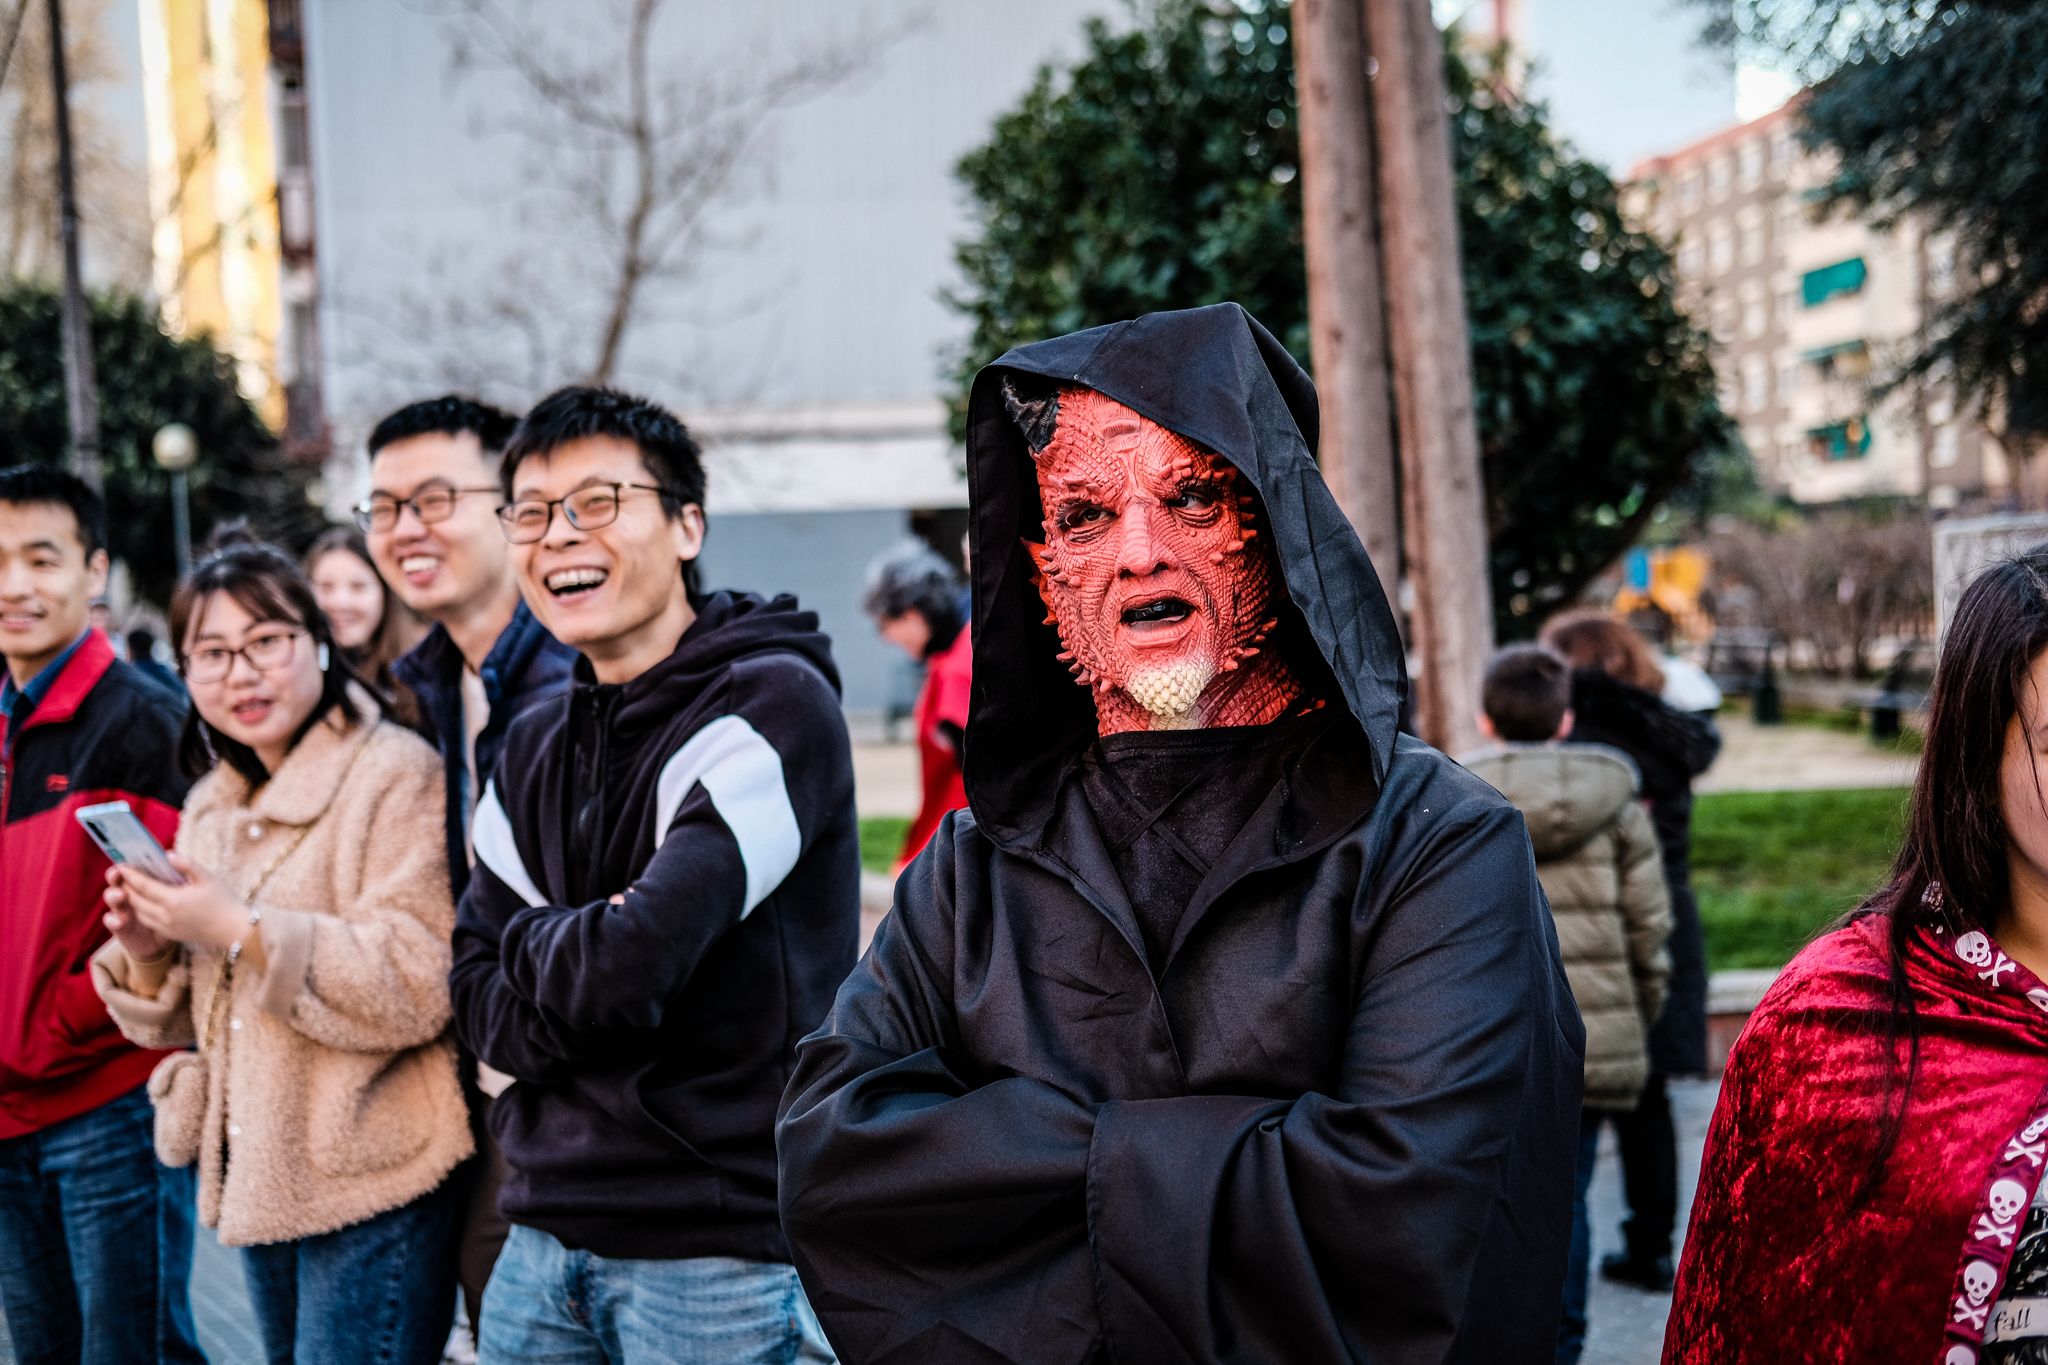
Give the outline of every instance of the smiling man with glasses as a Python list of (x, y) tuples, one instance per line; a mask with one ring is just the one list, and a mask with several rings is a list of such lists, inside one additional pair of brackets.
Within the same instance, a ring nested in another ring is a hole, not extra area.
[(487, 1360), (788, 1362), (831, 1358), (793, 1270), (777, 1214), (773, 1119), (796, 1041), (820, 1019), (855, 957), (859, 861), (851, 757), (828, 640), (792, 598), (699, 589), (696, 560), (705, 538), (705, 478), (697, 446), (681, 422), (658, 405), (607, 389), (568, 388), (541, 402), (506, 444), (500, 519), (522, 593), (541, 622), (582, 655), (572, 692), (535, 708), (514, 725), (475, 819), (476, 870), (459, 910), (452, 987), (459, 1036), (482, 1060), (517, 1077), (490, 1115), (510, 1171), (500, 1204), (514, 1225), (487, 1292), (480, 1354)]
[[(566, 688), (575, 652), (556, 642), (521, 601), (505, 537), (494, 514), (503, 497), (496, 483), (496, 460), (517, 419), (474, 399), (451, 395), (414, 403), (383, 419), (369, 437), (371, 479), (368, 494), (354, 510), (380, 574), (394, 595), (434, 624), (423, 641), (393, 665), (394, 676), (412, 691), (445, 764), (447, 856), (457, 896), (469, 880), (469, 820), (508, 726), (527, 707)], [(510, 1082), (464, 1058), (479, 1154), (472, 1178), (462, 1246), (461, 1284), (470, 1323), (477, 1324), (483, 1290), (506, 1232), (496, 1201), (503, 1167), (482, 1117), (488, 1102)]]

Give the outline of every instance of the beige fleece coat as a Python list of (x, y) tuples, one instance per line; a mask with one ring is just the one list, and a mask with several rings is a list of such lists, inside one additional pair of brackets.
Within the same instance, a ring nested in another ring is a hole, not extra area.
[(1466, 767), (1499, 790), (1523, 813), (1536, 858), (1538, 875), (1551, 906), (1564, 967), (1586, 1028), (1584, 1106), (1593, 1110), (1616, 1111), (1633, 1109), (1649, 1073), (1647, 1037), (1663, 1005), (1671, 966), (1667, 946), (1672, 920), (1661, 855), (1652, 823), (1637, 797), (1638, 773), (1626, 756), (1603, 745), (1565, 744), (1504, 746), (1463, 760)]
[[(252, 883), (272, 868), (255, 898), (267, 968), (258, 974), (244, 957), (207, 1045), (209, 1079), (198, 1146), (200, 1220), (231, 1246), (299, 1239), (337, 1229), (404, 1205), (436, 1188), (473, 1147), (457, 1073), (447, 981), (454, 914), (445, 857), (442, 764), (425, 740), (387, 721), (371, 719), (346, 727), (337, 712), (311, 730), (253, 797), (246, 780), (223, 763), (192, 788), (175, 843), (179, 851), (249, 900)], [(144, 998), (130, 991), (132, 963), (117, 941), (110, 941), (91, 962), (95, 984), (124, 1035), (145, 1048), (193, 1045), (222, 978), (223, 950), (183, 947), (156, 997)], [(356, 694), (369, 718), (375, 705)]]

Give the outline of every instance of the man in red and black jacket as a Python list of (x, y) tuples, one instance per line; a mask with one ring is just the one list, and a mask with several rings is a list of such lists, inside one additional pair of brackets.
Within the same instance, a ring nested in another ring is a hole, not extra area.
[(177, 769), (181, 701), (116, 658), (107, 636), (89, 626), (90, 603), (105, 589), (108, 567), (101, 500), (76, 477), (48, 467), (23, 464), (0, 471), (0, 785), (0, 1301), (15, 1354), (25, 1361), (131, 1362), (200, 1360), (189, 1304), (193, 1193), (190, 1170), (171, 1171), (155, 1161), (147, 1078), (160, 1057), (123, 1041), (88, 980), (87, 960), (106, 938), (102, 897), (107, 862), (74, 818), (82, 806), (124, 799), (163, 844), (170, 844), (188, 782)]

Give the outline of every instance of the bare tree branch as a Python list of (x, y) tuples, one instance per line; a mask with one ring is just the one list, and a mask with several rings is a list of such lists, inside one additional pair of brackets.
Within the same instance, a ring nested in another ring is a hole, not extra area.
[[(507, 79), (520, 94), (517, 113), (472, 122), (485, 136), (509, 136), (520, 148), (533, 194), (523, 215), (517, 274), (499, 270), (481, 298), (444, 297), (431, 310), (445, 326), (459, 314), (472, 325), (485, 319), (524, 335), (547, 335), (559, 370), (604, 383), (622, 373), (637, 329), (691, 291), (710, 257), (736, 243), (711, 227), (747, 194), (776, 115), (830, 92), (874, 67), (886, 49), (928, 16), (917, 11), (880, 26), (857, 16), (843, 32), (822, 34), (799, 46), (761, 39), (680, 59), (659, 37), (669, 0), (633, 0), (583, 11), (575, 31), (555, 27), (560, 10), (523, 0), (419, 0), (443, 21), (452, 72)], [(523, 319), (545, 320), (537, 334)]]

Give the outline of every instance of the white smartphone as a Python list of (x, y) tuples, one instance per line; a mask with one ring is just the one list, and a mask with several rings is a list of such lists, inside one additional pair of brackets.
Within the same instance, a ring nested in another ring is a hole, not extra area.
[(124, 800), (84, 807), (76, 813), (78, 821), (111, 861), (118, 866), (131, 867), (168, 884), (182, 884), (185, 880), (172, 866), (164, 849)]

